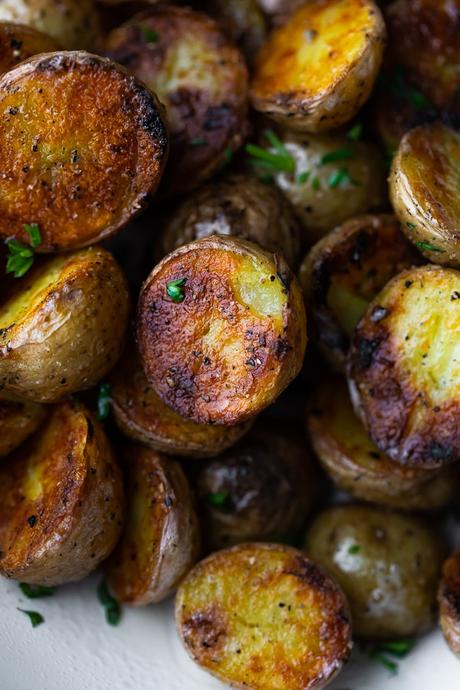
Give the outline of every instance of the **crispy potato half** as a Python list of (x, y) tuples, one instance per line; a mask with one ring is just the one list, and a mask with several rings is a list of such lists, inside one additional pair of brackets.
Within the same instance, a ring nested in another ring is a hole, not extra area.
[(323, 355), (338, 369), (344, 369), (347, 355), (355, 327), (371, 301), (395, 274), (421, 261), (421, 257), (402, 232), (397, 218), (389, 214), (363, 216), (349, 220), (326, 236), (313, 246), (301, 266), (300, 278), (311, 320), (312, 332)]
[(250, 99), (254, 108), (271, 118), (293, 129), (311, 132), (320, 132), (336, 128), (351, 120), (368, 98), (381, 64), (385, 39), (385, 25), (378, 6), (371, 0), (315, 0), (305, 4), (288, 19), (286, 23), (273, 31), (257, 56), (254, 74), (250, 88)]
[(458, 176), (460, 164), (460, 134), (440, 123), (414, 128), (403, 137), (393, 161), (390, 177), (390, 195), (393, 206), (406, 234), (425, 256), (435, 263), (460, 267), (460, 202)]
[(338, 487), (346, 491), (356, 498), (386, 506), (406, 510), (436, 510), (444, 506), (457, 494), (460, 487), (460, 473), (455, 465), (438, 471), (403, 467), (380, 452), (370, 439), (361, 422), (354, 412), (345, 382), (340, 377), (332, 377), (323, 381), (307, 404), (307, 428), (311, 444), (324, 469)]
[(246, 66), (243, 57), (216, 22), (205, 15), (186, 8), (163, 4), (147, 9), (110, 33), (105, 42), (106, 54), (132, 72), (157, 94), (167, 111), (171, 138), (171, 154), (162, 189), (165, 195), (181, 192), (195, 187), (214, 173), (242, 143), (246, 130), (248, 79)]
[(39, 53), (46, 53), (60, 50), (60, 46), (56, 40), (45, 34), (29, 26), (5, 21), (0, 21), (0, 74), (6, 72), (19, 63)]
[(0, 467), (0, 574), (24, 582), (46, 585), (56, 585), (81, 579), (97, 567), (109, 554), (115, 546), (121, 530), (124, 503), (121, 476), (103, 429), (82, 405), (72, 402), (66, 402), (54, 408), (47, 423)]
[(192, 503), (192, 496), (185, 475), (177, 462), (141, 445), (128, 448), (125, 453), (127, 481), (127, 515), (124, 531), (117, 547), (107, 565), (108, 584), (118, 600), (133, 605), (144, 605), (161, 601), (169, 595), (192, 566), (198, 556), (199, 546), (198, 525)]
[(200, 423), (213, 423), (232, 425), (246, 421), (274, 401), (301, 369), (306, 345), (306, 319), (300, 286), (281, 255), (268, 254), (254, 244), (232, 238), (216, 236), (188, 243), (166, 257), (152, 272), (143, 285), (139, 299), (137, 333), (140, 355), (147, 379), (163, 401), (179, 414)]
[(47, 415), (46, 408), (42, 405), (28, 401), (23, 400), (12, 395), (2, 392), (0, 395), (0, 457), (6, 456), (16, 448), (41, 425)]
[(0, 385), (10, 391), (37, 402), (55, 402), (72, 393), (89, 388), (99, 382), (115, 363), (122, 351), (130, 304), (125, 278), (111, 254), (102, 248), (95, 247), (47, 259), (37, 263), (23, 279), (12, 281), (0, 307)]
[(125, 435), (158, 451), (173, 455), (203, 458), (217, 455), (236, 443), (250, 428), (252, 420), (235, 426), (227, 426), (204, 424), (198, 424), (182, 417), (164, 403), (147, 381), (135, 349), (127, 349), (126, 354), (113, 371), (109, 380), (111, 385), (111, 403), (116, 423)]
[(240, 545), (213, 554), (195, 566), (179, 588), (176, 599), (176, 620), (180, 636), (189, 655), (205, 670), (235, 688), (257, 690), (296, 690), (307, 688), (323, 688), (339, 672), (349, 655), (352, 644), (348, 608), (344, 595), (332, 579), (315, 564), (294, 548), (271, 544), (254, 543)]
[(443, 570), (443, 574), (438, 596), (440, 609), (440, 621), (444, 636), (447, 642), (454, 653), (460, 656), (460, 551), (453, 555), (444, 563)]
[(452, 269), (428, 265), (403, 271), (391, 281), (370, 305), (357, 327), (350, 355), (349, 373), (354, 404), (375, 444), (392, 459), (405, 466), (430, 468), (441, 467), (460, 459), (460, 432), (458, 424), (459, 407), (460, 357), (458, 334), (460, 327), (460, 273)]
[(155, 96), (120, 67), (104, 58), (82, 52), (57, 52), (32, 57), (0, 77), (0, 163), (3, 173), (0, 207), (0, 238), (14, 237), (26, 243), (31, 243), (23, 224), (37, 223), (40, 227), (42, 240), (36, 251), (47, 252), (81, 247), (107, 237), (122, 227), (139, 211), (154, 192), (161, 176), (167, 153), (167, 138), (162, 108)]

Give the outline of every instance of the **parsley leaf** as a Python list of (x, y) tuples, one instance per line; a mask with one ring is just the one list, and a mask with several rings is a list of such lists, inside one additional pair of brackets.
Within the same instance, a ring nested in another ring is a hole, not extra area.
[(409, 230), (412, 230), (416, 228), (416, 225), (410, 222), (406, 222), (406, 225)]
[(298, 174), (296, 178), (296, 183), (300, 185), (301, 184), (303, 184), (307, 182), (310, 175), (310, 172), (308, 171), (302, 171), (304, 172)]
[(359, 183), (352, 179), (347, 169), (346, 168), (342, 168), (335, 171), (329, 176), (328, 181), (328, 186), (331, 188), (336, 188), (344, 183), (348, 183), (359, 187)]
[(8, 274), (12, 273), (15, 278), (21, 278), (30, 269), (33, 264), (34, 258), (34, 252), (32, 248), (26, 246), (14, 239), (5, 241), (9, 251), (6, 267), (6, 273)]
[(159, 38), (158, 33), (153, 29), (152, 28), (145, 25), (140, 25), (140, 29), (142, 33), (143, 40), (147, 43), (154, 43), (158, 42)]
[(359, 122), (358, 122), (349, 130), (347, 134), (347, 138), (351, 141), (357, 141), (361, 138), (363, 131), (363, 124)]
[(361, 550), (361, 546), (357, 544), (354, 544), (349, 547), (348, 552), (350, 555), (354, 555), (360, 552)]
[(99, 421), (103, 421), (109, 416), (110, 410), (110, 396), (111, 388), (110, 384), (106, 383), (101, 383), (99, 387), (97, 402), (97, 414), (96, 416)]
[(428, 242), (425, 241), (415, 242), (415, 246), (422, 250), (436, 252), (441, 253), (445, 253), (445, 250), (437, 247)]
[(377, 661), (393, 674), (396, 674), (398, 670), (398, 664), (389, 657), (395, 657), (401, 659), (405, 657), (413, 648), (415, 644), (415, 641), (411, 639), (400, 639), (402, 640), (390, 641), (373, 644), (368, 648), (368, 654), (370, 658)]
[(183, 289), (187, 281), (186, 277), (170, 281), (168, 281), (166, 289), (167, 294), (174, 302), (181, 303), (185, 298), (185, 293)]
[(44, 617), (38, 612), (30, 610), (26, 610), (19, 608), (17, 609), (22, 612), (29, 617), (30, 620), (33, 628), (34, 628), (44, 623)]
[(119, 603), (110, 593), (105, 580), (102, 580), (98, 586), (97, 591), (98, 600), (105, 610), (106, 621), (113, 626), (117, 625), (120, 621), (121, 617), (121, 607)]
[(283, 144), (272, 130), (266, 130), (264, 133), (274, 151), (252, 144), (246, 144), (245, 151), (252, 157), (251, 164), (274, 173), (285, 172), (293, 174), (296, 167), (295, 160)]
[(42, 598), (52, 596), (55, 592), (57, 588), (25, 583), (19, 583), (19, 586), (23, 594), (27, 597), (31, 599)]
[(349, 159), (353, 157), (353, 151), (349, 148), (341, 148), (343, 149), (338, 149), (325, 154), (321, 157), (320, 164), (323, 165), (330, 163)]
[(314, 177), (311, 182), (311, 187), (312, 187), (314, 191), (318, 191), (320, 189), (321, 185), (320, 181), (318, 177)]
[(37, 223), (33, 223), (31, 224), (24, 224), (24, 228), (28, 235), (31, 241), (31, 245), (35, 248), (41, 244), (42, 240), (40, 229)]
[(206, 499), (208, 503), (214, 507), (222, 508), (228, 501), (230, 497), (230, 491), (223, 491), (221, 492), (215, 492), (206, 494)]

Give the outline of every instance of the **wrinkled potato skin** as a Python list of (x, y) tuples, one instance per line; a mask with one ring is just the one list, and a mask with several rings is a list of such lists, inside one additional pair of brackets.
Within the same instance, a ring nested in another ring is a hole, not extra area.
[[(337, 128), (352, 119), (368, 98), (381, 64), (385, 39), (385, 25), (379, 9), (371, 0), (320, 0), (304, 5), (289, 18), (286, 23), (272, 32), (256, 59), (255, 72), (250, 89), (250, 97), (253, 107), (276, 121), (293, 129), (315, 133)], [(310, 38), (306, 40), (306, 32), (310, 32)]]
[(196, 560), (199, 550), (198, 522), (193, 508), (192, 497), (185, 475), (178, 463), (152, 450), (139, 445), (129, 447), (125, 453), (128, 488), (127, 502), (128, 506), (124, 533), (107, 566), (108, 584), (119, 601), (137, 606), (160, 602), (172, 592)]
[(42, 424), (47, 415), (46, 408), (39, 404), (22, 400), (3, 392), (0, 395), (0, 457), (6, 456), (16, 448)]
[[(162, 193), (166, 196), (191, 189), (210, 177), (226, 160), (226, 152), (238, 149), (246, 133), (248, 75), (243, 57), (226, 36), (220, 26), (210, 18), (188, 8), (160, 5), (146, 10), (112, 32), (106, 39), (105, 51), (110, 58), (123, 65), (145, 83), (155, 93), (166, 107), (169, 123), (171, 150), (170, 160), (162, 187)], [(147, 43), (143, 33), (146, 29), (154, 31), (158, 37), (155, 42)]]
[(46, 53), (60, 50), (60, 45), (51, 37), (26, 25), (16, 24), (10, 22), (0, 21), (0, 74), (5, 73), (19, 63), (39, 53)]
[[(0, 469), (2, 498), (0, 502), (0, 543), (2, 547), (0, 574), (20, 581), (44, 585), (57, 585), (82, 579), (98, 566), (112, 551), (120, 534), (124, 502), (121, 476), (103, 429), (81, 405), (68, 402), (55, 408), (47, 424), (21, 447)], [(32, 515), (36, 521), (31, 525)]]
[(440, 610), (440, 621), (444, 636), (447, 642), (454, 653), (460, 656), (460, 551), (448, 559), (444, 564), (443, 569), (443, 575), (438, 595)]
[[(48, 259), (32, 268), (25, 277), (11, 285), (10, 293), (0, 309), (0, 384), (7, 390), (37, 402), (55, 402), (76, 391), (87, 389), (99, 382), (112, 367), (122, 352), (130, 305), (126, 282), (121, 270), (109, 252), (101, 248), (94, 247), (56, 258)], [(42, 285), (43, 276), (48, 276), (48, 285)], [(33, 296), (26, 302), (27, 291)], [(36, 286), (43, 286), (35, 294)]]
[(240, 545), (214, 553), (195, 567), (180, 586), (176, 599), (176, 620), (180, 636), (188, 653), (196, 663), (223, 682), (241, 690), (297, 690), (301, 688), (322, 688), (332, 680), (347, 659), (352, 646), (348, 607), (342, 592), (331, 578), (296, 549), (273, 544), (252, 543)]
[[(198, 423), (212, 423), (232, 425), (246, 421), (273, 402), (299, 372), (302, 365), (306, 346), (306, 319), (300, 286), (281, 256), (268, 254), (252, 243), (220, 236), (215, 236), (193, 242), (178, 249), (156, 266), (145, 282), (141, 291), (138, 309), (137, 336), (141, 359), (147, 379), (164, 402), (179, 414)], [(183, 302), (174, 302), (167, 294), (168, 282), (186, 278)]]
[(305, 296), (313, 334), (322, 353), (336, 369), (344, 370), (350, 344), (356, 325), (372, 300), (392, 277), (404, 269), (421, 262), (421, 257), (402, 232), (398, 220), (392, 215), (383, 214), (363, 216), (351, 219), (335, 229), (312, 247), (300, 268), (300, 280)]
[(404, 466), (431, 469), (455, 462), (460, 459), (460, 446), (458, 382), (460, 378), (460, 363), (457, 354), (458, 313), (457, 300), (460, 293), (460, 273), (451, 269), (430, 265), (404, 271), (392, 280), (371, 304), (357, 328), (350, 353), (349, 374), (353, 402), (375, 444), (392, 459)]
[[(432, 627), (436, 614), (436, 593), (443, 555), (438, 536), (433, 533), (418, 519), (382, 509), (356, 505), (348, 505), (331, 508), (320, 514), (312, 524), (307, 534), (306, 551), (309, 556), (327, 570), (343, 589), (350, 605), (355, 635), (367, 638), (387, 638), (411, 636), (422, 633)], [(359, 547), (357, 554), (349, 551), (354, 547)]]
[(23, 224), (38, 223), (43, 240), (36, 250), (42, 252), (66, 250), (92, 244), (111, 235), (125, 225), (143, 207), (158, 185), (166, 159), (167, 139), (162, 107), (154, 95), (120, 67), (103, 58), (83, 52), (59, 52), (35, 56), (3, 75), (0, 80), (0, 164), (3, 171), (2, 194), (0, 201), (0, 238), (14, 237), (26, 244), (31, 243)]
[(188, 197), (174, 213), (164, 227), (161, 234), (162, 257), (189, 242), (216, 234), (229, 235), (259, 244), (262, 248), (272, 252), (282, 252), (291, 267), (295, 267), (299, 261), (300, 247), (300, 233), (297, 221), (289, 204), (281, 193), (250, 175), (234, 174), (210, 183)]
[(435, 263), (460, 267), (460, 198), (458, 192), (458, 172), (460, 165), (460, 134), (439, 123), (417, 127), (404, 135), (393, 161), (390, 176), (390, 195), (393, 206), (409, 239), (416, 244), (425, 256)]

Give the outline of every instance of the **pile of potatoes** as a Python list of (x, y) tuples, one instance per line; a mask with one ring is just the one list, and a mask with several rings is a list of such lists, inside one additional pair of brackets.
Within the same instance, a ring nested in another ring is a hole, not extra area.
[(412, 638), (440, 623), (451, 650), (460, 655), (460, 556), (447, 536), (444, 515), (460, 489), (460, 35), (460, 1), (396, 0), (380, 8), (373, 0), (197, 0), (190, 3), (119, 0), (3, 0), (0, 13), (0, 575), (35, 585), (53, 586), (81, 579), (102, 564), (109, 590), (118, 601), (135, 606), (158, 603), (176, 591), (176, 618), (180, 638), (193, 660), (226, 684), (253, 690), (302, 690), (325, 687), (339, 672), (350, 655), (353, 638), (389, 641)]

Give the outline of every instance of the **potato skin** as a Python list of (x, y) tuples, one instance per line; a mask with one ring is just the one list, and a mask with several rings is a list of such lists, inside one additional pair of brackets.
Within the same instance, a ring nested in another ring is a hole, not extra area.
[(440, 621), (443, 633), (447, 642), (454, 653), (460, 656), (460, 550), (448, 559), (443, 566), (443, 574), (440, 586), (438, 597), (440, 609)]
[(49, 36), (29, 26), (4, 21), (0, 21), (0, 74), (5, 73), (17, 64), (39, 53), (46, 53), (60, 50), (60, 44)]
[(1, 500), (0, 505), (0, 574), (20, 581), (44, 585), (57, 585), (82, 579), (98, 566), (109, 554), (116, 544), (121, 529), (124, 498), (120, 473), (102, 427), (83, 406), (74, 402), (66, 402), (54, 408), (48, 422), (0, 467)]
[[(141, 359), (147, 379), (163, 401), (179, 414), (196, 422), (232, 425), (246, 421), (271, 403), (300, 371), (306, 347), (306, 320), (300, 287), (281, 255), (269, 255), (251, 242), (215, 235), (187, 244), (166, 257), (152, 272), (143, 285), (138, 304), (137, 337)], [(169, 282), (184, 279), (183, 301), (175, 302), (167, 293)]]
[(411, 636), (422, 633), (432, 627), (436, 613), (436, 591), (443, 555), (443, 551), (438, 538), (419, 519), (381, 509), (357, 505), (346, 505), (328, 509), (319, 515), (308, 530), (305, 551), (334, 577), (343, 589), (350, 604), (354, 633), (360, 637), (387, 638)]
[(154, 95), (120, 67), (103, 58), (83, 52), (56, 52), (32, 57), (0, 77), (0, 164), (4, 174), (0, 204), (0, 238), (14, 237), (27, 244), (31, 242), (24, 228), (25, 223), (38, 223), (43, 241), (36, 249), (41, 252), (66, 250), (91, 244), (112, 234), (125, 225), (143, 207), (158, 185), (166, 159), (167, 139), (162, 107)]
[(460, 459), (460, 447), (458, 382), (460, 374), (457, 352), (458, 313), (457, 300), (460, 293), (460, 273), (452, 269), (429, 265), (402, 272), (391, 281), (369, 306), (356, 330), (349, 361), (349, 376), (354, 405), (375, 444), (392, 459), (407, 467), (433, 468), (440, 467)]
[(47, 413), (46, 408), (39, 404), (23, 400), (4, 392), (0, 394), (0, 457), (6, 456), (16, 448), (42, 424), (46, 417)]
[(125, 278), (111, 254), (102, 248), (95, 247), (45, 260), (33, 267), (21, 281), (13, 281), (10, 291), (0, 308), (0, 385), (11, 392), (37, 402), (55, 402), (76, 391), (87, 389), (99, 382), (112, 367), (122, 352), (130, 304)]
[(378, 6), (371, 0), (318, 0), (303, 5), (280, 27), (272, 32), (256, 59), (254, 76), (250, 88), (250, 100), (255, 109), (292, 129), (311, 132), (321, 132), (336, 128), (351, 120), (368, 98), (381, 64), (385, 39), (385, 25)]
[(176, 620), (180, 636), (188, 653), (205, 670), (235, 688), (257, 690), (294, 690), (324, 687), (337, 674), (348, 657), (352, 644), (347, 602), (340, 589), (328, 575), (296, 549), (270, 544), (253, 543), (240, 545), (213, 554), (196, 565), (179, 588), (176, 599)]

